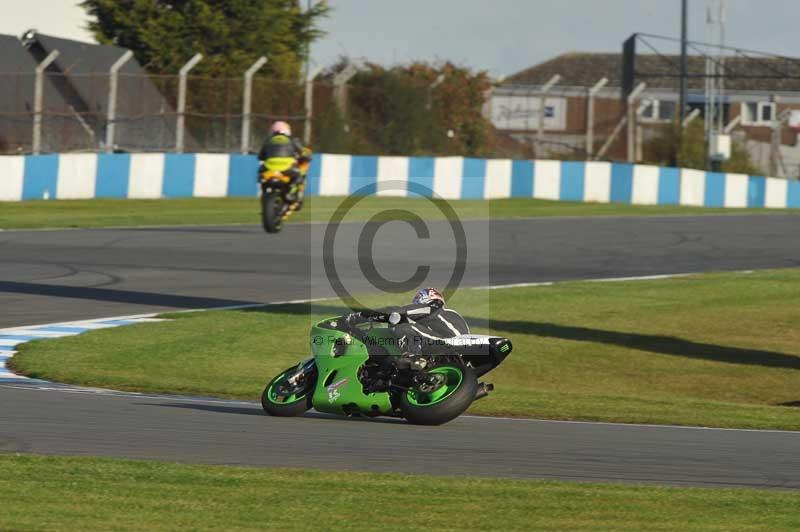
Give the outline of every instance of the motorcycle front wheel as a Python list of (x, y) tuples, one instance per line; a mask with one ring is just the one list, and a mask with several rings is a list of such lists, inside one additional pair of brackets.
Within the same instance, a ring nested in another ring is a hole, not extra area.
[(283, 210), (284, 204), (282, 196), (278, 190), (262, 196), (262, 222), (264, 229), (267, 233), (278, 233), (282, 229), (283, 219)]
[(314, 390), (316, 383), (316, 374), (307, 376), (301, 383), (294, 385), (288, 380), (298, 371), (296, 365), (284, 371), (270, 381), (265, 388), (262, 394), (261, 401), (264, 410), (268, 415), (283, 417), (291, 417), (300, 415), (311, 409)]
[(420, 388), (407, 390), (401, 397), (401, 407), (403, 415), (410, 423), (422, 425), (439, 425), (449, 422), (465, 412), (474, 400), (478, 389), (477, 378), (474, 371), (471, 367), (458, 363), (446, 363), (426, 371), (429, 375), (433, 376), (437, 384), (433, 389)]

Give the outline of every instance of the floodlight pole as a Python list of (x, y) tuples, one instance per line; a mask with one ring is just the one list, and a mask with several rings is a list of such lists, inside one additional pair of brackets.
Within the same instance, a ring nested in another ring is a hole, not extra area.
[(53, 50), (35, 69), (34, 107), (32, 148), (33, 154), (39, 154), (41, 151), (41, 137), (43, 105), (43, 80), (44, 72), (49, 65), (59, 56), (60, 52), (58, 50)]
[(587, 107), (587, 125), (586, 148), (587, 160), (591, 160), (593, 154), (594, 144), (594, 117), (595, 97), (598, 92), (609, 82), (608, 78), (604, 77), (588, 90)]
[(303, 137), (304, 144), (307, 146), (311, 143), (312, 137), (313, 100), (314, 84), (315, 79), (319, 74), (322, 68), (318, 68), (306, 74), (305, 93), (305, 117)]
[(120, 69), (134, 56), (132, 50), (127, 50), (111, 67), (109, 73), (109, 97), (107, 111), (107, 116), (105, 152), (113, 152), (115, 143), (115, 131), (116, 111), (118, 87), (118, 74)]
[(198, 53), (189, 60), (179, 71), (179, 88), (177, 114), (176, 137), (176, 152), (180, 153), (184, 152), (185, 120), (187, 78), (189, 71), (197, 65), (202, 60), (203, 55)]
[(536, 141), (536, 156), (540, 156), (544, 132), (544, 120), (546, 101), (546, 96), (552, 88), (562, 77), (558, 74), (554, 74), (541, 89), (539, 97), (540, 103), (539, 108), (538, 125)]
[(250, 145), (251, 116), (252, 106), (252, 85), (254, 74), (267, 63), (267, 58), (262, 56), (247, 70), (244, 76), (243, 103), (241, 139), (241, 153), (244, 154), (248, 153)]
[(642, 82), (627, 96), (627, 154), (628, 162), (632, 163), (635, 162), (635, 134), (637, 122), (636, 117), (636, 111), (634, 105), (636, 100), (646, 87), (646, 83)]

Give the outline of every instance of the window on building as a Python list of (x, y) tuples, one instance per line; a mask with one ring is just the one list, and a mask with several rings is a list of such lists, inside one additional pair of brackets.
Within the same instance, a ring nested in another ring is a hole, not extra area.
[(766, 126), (771, 124), (775, 118), (776, 106), (775, 102), (743, 102), (741, 105), (742, 125), (753, 125)]
[(667, 101), (651, 99), (652, 100), (644, 100), (642, 103), (645, 107), (641, 115), (642, 121), (661, 122), (667, 122), (672, 120), (675, 115), (676, 104), (672, 101)]

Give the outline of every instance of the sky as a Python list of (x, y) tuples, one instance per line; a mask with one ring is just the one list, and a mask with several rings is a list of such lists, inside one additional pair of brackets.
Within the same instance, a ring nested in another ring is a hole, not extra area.
[[(390, 65), (419, 59), (433, 61), (450, 60), (477, 70), (486, 70), (495, 77), (506, 76), (565, 52), (619, 52), (623, 39), (635, 32), (679, 36), (680, 0), (328, 0), (334, 12), (322, 25), (329, 35), (312, 46), (312, 57), (317, 66), (327, 66), (343, 55)], [(800, 0), (727, 0), (727, 41), (730, 45), (796, 57), (800, 56), (797, 22), (800, 18)], [(0, 33), (19, 35), (31, 28), (56, 36), (92, 42), (91, 36), (85, 29), (86, 17), (77, 0), (0, 0)], [(690, 0), (690, 39), (705, 41), (705, 14), (707, 0)]]

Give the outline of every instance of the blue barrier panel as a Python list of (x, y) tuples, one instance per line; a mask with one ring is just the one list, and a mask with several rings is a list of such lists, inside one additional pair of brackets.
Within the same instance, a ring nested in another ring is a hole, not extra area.
[(527, 160), (512, 160), (511, 190), (511, 197), (525, 197), (529, 198), (533, 196), (534, 166), (534, 162)]
[(377, 190), (377, 166), (378, 158), (375, 156), (352, 156), (351, 161), (351, 171), (349, 192), (352, 194), (356, 192), (362, 195), (368, 195), (375, 194)]
[(562, 201), (583, 201), (584, 196), (585, 176), (585, 162), (565, 161), (561, 163), (561, 174), (559, 199)]
[(461, 199), (483, 199), (484, 195), (484, 190), (486, 170), (486, 159), (464, 158), (463, 161)]
[(787, 208), (800, 208), (800, 181), (788, 181), (787, 200)]
[(725, 205), (726, 177), (724, 173), (712, 172), (706, 172), (705, 179), (705, 200), (704, 205), (707, 207), (724, 207)]
[(657, 204), (662, 205), (678, 205), (680, 202), (680, 169), (676, 168), (661, 167), (659, 170), (658, 197)]
[(431, 190), (425, 195), (430, 196), (433, 190), (434, 180), (435, 159), (430, 157), (409, 157), (409, 173), (408, 177), (409, 191), (409, 196), (419, 195), (414, 193), (412, 183), (418, 187), (422, 187), (426, 190)]
[(131, 158), (130, 154), (118, 154), (104, 153), (98, 155), (96, 175), (95, 197), (99, 198), (126, 198), (128, 193)]
[(31, 155), (25, 157), (22, 199), (42, 199), (46, 191), (50, 198), (55, 200), (57, 193), (57, 188), (59, 161), (59, 155)]
[(766, 186), (766, 179), (762, 176), (749, 176), (748, 181), (748, 188), (747, 207), (754, 208), (760, 208), (765, 206)]
[(258, 160), (256, 156), (243, 154), (230, 154), (229, 160), (227, 192), (227, 196), (236, 196), (253, 197), (258, 195), (258, 187), (257, 183), (258, 175)]
[(632, 199), (633, 169), (633, 165), (621, 163), (612, 163), (611, 172), (611, 183), (610, 202), (631, 203)]
[(308, 196), (319, 196), (320, 184), (322, 156), (315, 156), (312, 160), (308, 172), (305, 194)]
[(195, 162), (195, 156), (192, 154), (166, 154), (164, 160), (164, 169), (162, 195), (167, 198), (186, 197), (192, 197), (194, 188)]

